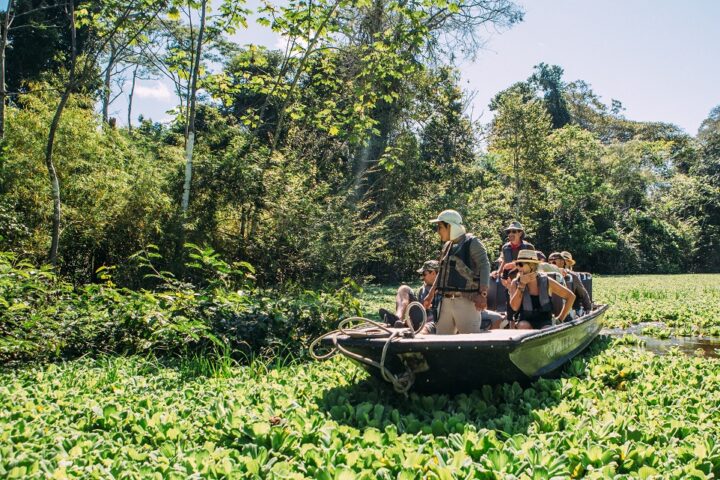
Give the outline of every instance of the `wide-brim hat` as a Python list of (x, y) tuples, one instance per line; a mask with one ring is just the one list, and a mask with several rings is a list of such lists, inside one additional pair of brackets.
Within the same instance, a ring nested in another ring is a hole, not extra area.
[(437, 223), (442, 222), (453, 225), (462, 225), (462, 216), (457, 211), (450, 209), (441, 212), (436, 219), (430, 220), (430, 223)]
[(517, 221), (512, 221), (504, 230), (506, 233), (510, 230), (519, 230), (524, 232), (524, 228), (521, 223)]
[(439, 262), (436, 260), (429, 260), (424, 262), (423, 266), (417, 270), (415, 271), (419, 274), (421, 274), (427, 271), (438, 271), (439, 269)]
[(573, 266), (576, 263), (573, 258), (570, 252), (566, 251), (562, 251), (561, 253), (560, 251), (560, 255), (565, 261), (569, 266)]
[(534, 263), (539, 264), (540, 260), (538, 259), (537, 254), (535, 250), (526, 249), (519, 251), (517, 259), (516, 258), (515, 263)]
[(565, 260), (564, 259), (561, 253), (559, 252), (553, 252), (549, 255), (548, 259), (550, 262), (550, 260), (561, 259)]

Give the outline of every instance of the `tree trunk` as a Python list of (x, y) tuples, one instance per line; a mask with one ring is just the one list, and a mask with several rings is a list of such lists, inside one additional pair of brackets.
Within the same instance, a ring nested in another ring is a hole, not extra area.
[(68, 82), (56, 110), (50, 127), (46, 149), (45, 160), (49, 175), (51, 184), (53, 203), (53, 219), (51, 237), (51, 246), (49, 254), (49, 261), (53, 266), (57, 266), (57, 256), (59, 241), (61, 214), (61, 203), (59, 179), (53, 161), (53, 151), (55, 138), (62, 114), (71, 93), (74, 87), (76, 60), (77, 55), (74, 4), (73, 0), (67, 0), (66, 7), (69, 11), (71, 27), (71, 60), (69, 72)]
[(197, 44), (191, 78), (190, 95), (190, 105), (188, 121), (188, 132), (186, 140), (186, 159), (185, 178), (182, 201), (182, 212), (184, 217), (188, 209), (190, 196), (190, 190), (192, 175), (192, 161), (195, 136), (196, 97), (197, 91), (197, 80), (199, 72), (205, 23), (207, 0), (203, 0), (201, 6), (201, 16)]
[(111, 95), (111, 82), (112, 70), (115, 62), (116, 50), (112, 40), (110, 43), (110, 54), (107, 67), (105, 73), (103, 86), (102, 105), (102, 120), (103, 124), (107, 124), (109, 119), (109, 107)]
[(7, 6), (7, 10), (4, 14), (0, 26), (0, 140), (4, 139), (5, 135), (5, 110), (6, 98), (5, 65), (6, 49), (8, 33), (11, 21), (11, 12), (13, 0), (10, 0)]
[(136, 65), (133, 71), (133, 75), (132, 79), (131, 88), (129, 93), (128, 104), (127, 120), (128, 124), (128, 131), (131, 132), (132, 130), (132, 109), (134, 93), (139, 65)]

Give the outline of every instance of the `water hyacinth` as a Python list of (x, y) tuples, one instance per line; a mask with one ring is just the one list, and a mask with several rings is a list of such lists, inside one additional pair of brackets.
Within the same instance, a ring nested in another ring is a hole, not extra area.
[(601, 338), (581, 357), (572, 361), (560, 378), (543, 379), (524, 387), (516, 384), (487, 387), (468, 395), (397, 396), (370, 380), (359, 368), (343, 358), (323, 363), (268, 364), (258, 360), (246, 366), (229, 365), (212, 370), (191, 361), (164, 363), (138, 358), (115, 357), (17, 369), (0, 373), (0, 476), (12, 478), (75, 478), (79, 477), (166, 478), (367, 478), (605, 478), (618, 475), (636, 478), (708, 478), (720, 475), (720, 360), (675, 355), (657, 356)]

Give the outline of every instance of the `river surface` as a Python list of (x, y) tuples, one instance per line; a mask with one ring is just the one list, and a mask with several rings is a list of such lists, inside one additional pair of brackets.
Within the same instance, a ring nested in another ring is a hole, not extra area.
[(641, 341), (637, 346), (661, 355), (667, 354), (672, 348), (688, 355), (695, 355), (718, 358), (720, 357), (720, 338), (712, 337), (671, 337), (667, 339), (661, 339), (641, 334), (643, 329), (649, 327), (663, 328), (666, 325), (661, 322), (645, 322), (624, 329), (618, 328), (613, 329), (609, 328), (601, 330), (600, 334), (612, 337), (622, 337), (628, 335), (632, 335)]

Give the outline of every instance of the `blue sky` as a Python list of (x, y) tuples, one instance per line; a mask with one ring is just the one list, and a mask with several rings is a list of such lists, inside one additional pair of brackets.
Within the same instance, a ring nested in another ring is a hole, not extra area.
[[(473, 93), (472, 116), (487, 122), (492, 118), (487, 106), (493, 95), (515, 82), (526, 79), (539, 62), (559, 65), (564, 69), (566, 82), (580, 79), (588, 82), (606, 104), (615, 98), (623, 103), (626, 117), (632, 120), (669, 122), (678, 125), (693, 136), (712, 108), (720, 103), (720, 3), (716, 0), (623, 0), (584, 1), (574, 0), (526, 0), (518, 2), (527, 12), (523, 22), (504, 32), (485, 32), (489, 39), (474, 61), (465, 61), (460, 66), (463, 88)], [(176, 104), (168, 84), (159, 81), (141, 82), (133, 111), (156, 120), (167, 120), (166, 112)], [(237, 34), (234, 38), (239, 44), (260, 43), (273, 48), (278, 44), (278, 38), (263, 28), (251, 24), (249, 30)], [(119, 98), (110, 108), (124, 122), (126, 104)]]
[(0, 0), (0, 12), (5, 12), (8, 6), (9, 2), (9, 0)]

